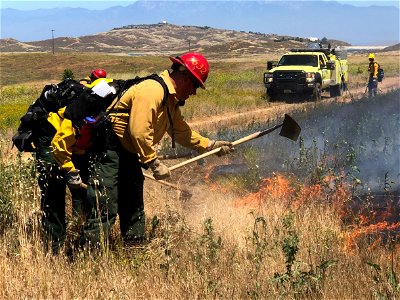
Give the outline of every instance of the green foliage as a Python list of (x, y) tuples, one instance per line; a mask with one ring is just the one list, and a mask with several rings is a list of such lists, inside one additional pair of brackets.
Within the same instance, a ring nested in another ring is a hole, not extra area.
[(296, 256), (297, 253), (299, 249), (298, 246), (299, 240), (298, 236), (296, 232), (293, 228), (293, 217), (292, 213), (289, 213), (288, 215), (284, 217), (283, 221), (283, 225), (284, 227), (287, 231), (287, 235), (284, 239), (282, 243), (282, 250), (286, 258), (286, 271), (287, 275), (291, 276), (293, 263), (295, 262)]
[(222, 245), (222, 239), (220, 236), (216, 237), (215, 235), (213, 223), (211, 218), (207, 218), (203, 223), (204, 229), (204, 233), (200, 238), (200, 245), (205, 245), (207, 250), (207, 257), (210, 261), (211, 263), (215, 263), (218, 256), (219, 250), (221, 249)]
[(7, 86), (0, 89), (0, 130), (4, 130), (10, 128), (17, 128), (19, 124), (21, 116), (25, 113), (29, 105), (40, 95), (41, 89), (31, 86), (26, 86), (22, 85), (20, 86)]
[[(282, 250), (285, 257), (286, 268), (286, 272), (282, 273), (275, 273), (272, 281), (287, 292), (293, 293), (299, 295), (307, 295), (315, 297), (321, 290), (321, 286), (326, 276), (326, 270), (337, 262), (336, 260), (329, 260), (323, 261), (315, 267), (312, 264), (299, 262), (296, 257), (299, 250), (299, 238), (294, 226), (294, 217), (292, 212), (290, 212), (282, 219), (283, 227), (285, 230), (285, 236), (281, 244)], [(303, 270), (302, 265), (306, 265), (309, 270)]]
[(160, 224), (160, 221), (156, 215), (154, 216), (153, 217), (150, 226), (149, 234), (148, 235), (150, 240), (154, 238), (156, 234), (156, 231)]
[(200, 290), (204, 289), (205, 295), (212, 295), (213, 298), (217, 298), (221, 297), (219, 289), (220, 283), (220, 277), (212, 275), (214, 274), (218, 274), (218, 268), (223, 249), (222, 244), (222, 239), (220, 236), (216, 236), (213, 223), (211, 218), (206, 218), (203, 223), (203, 234), (189, 241), (190, 247), (188, 251), (195, 270), (202, 279), (203, 285), (202, 287), (198, 287)]
[(70, 69), (64, 69), (62, 76), (61, 81), (65, 80), (69, 78), (70, 79), (74, 79), (74, 74), (72, 70)]
[(260, 155), (260, 151), (254, 147), (250, 147), (243, 150), (242, 156), (248, 168), (247, 171), (242, 174), (238, 174), (230, 176), (229, 180), (233, 181), (235, 186), (240, 190), (245, 190), (250, 192), (254, 192), (259, 190), (262, 179), (259, 168), (258, 164), (258, 159)]
[(267, 232), (267, 222), (264, 216), (256, 216), (252, 212), (253, 217), (255, 218), (251, 237), (250, 239), (252, 247), (252, 251), (248, 253), (247, 257), (255, 268), (256, 272), (256, 276), (258, 276), (264, 261), (264, 259), (267, 254), (268, 241)]
[(393, 250), (392, 253), (392, 261), (391, 265), (384, 270), (381, 266), (377, 264), (370, 261), (366, 262), (367, 265), (371, 267), (372, 271), (372, 278), (375, 285), (375, 289), (373, 292), (375, 299), (385, 299), (383, 300), (395, 299), (400, 296), (400, 282), (396, 273), (394, 269), (393, 256)]
[(5, 191), (1, 183), (0, 185), (0, 235), (4, 233), (4, 229), (5, 230), (9, 227), (10, 227), (15, 218), (14, 206), (12, 202)]
[[(250, 108), (265, 106), (263, 99), (264, 95), (264, 88), (260, 80), (260, 75), (262, 72), (262, 65), (259, 69), (248, 70), (240, 72), (235, 71), (235, 68), (216, 71), (207, 79), (207, 90), (198, 90), (195, 98), (188, 100), (182, 110), (186, 118), (198, 117), (216, 115), (229, 112), (244, 111)], [(224, 67), (229, 64), (224, 65)]]

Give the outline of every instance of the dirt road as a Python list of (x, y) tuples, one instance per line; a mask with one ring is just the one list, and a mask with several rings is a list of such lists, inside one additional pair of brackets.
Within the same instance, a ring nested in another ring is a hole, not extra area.
[[(209, 132), (213, 132), (218, 128), (230, 127), (228, 128), (244, 127), (252, 123), (273, 121), (282, 119), (285, 113), (289, 113), (302, 110), (314, 109), (315, 104), (313, 101), (298, 103), (275, 102), (267, 104), (269, 106), (254, 110), (235, 113), (232, 113), (194, 120), (189, 123), (194, 130), (206, 130)], [(360, 88), (350, 88), (348, 92), (347, 90), (342, 97), (330, 98), (324, 94), (321, 102), (328, 104), (331, 102), (343, 102), (356, 101), (366, 96), (365, 91), (365, 87)], [(385, 78), (383, 82), (379, 85), (379, 89), (384, 93), (400, 88), (400, 78), (396, 77)]]

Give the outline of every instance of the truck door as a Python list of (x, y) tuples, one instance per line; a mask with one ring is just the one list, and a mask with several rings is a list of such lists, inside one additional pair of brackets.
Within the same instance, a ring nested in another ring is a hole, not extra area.
[(322, 79), (322, 86), (324, 87), (329, 86), (330, 82), (330, 72), (327, 68), (327, 62), (324, 56), (323, 55), (319, 55), (318, 57), (319, 63), (319, 68), (321, 69)]

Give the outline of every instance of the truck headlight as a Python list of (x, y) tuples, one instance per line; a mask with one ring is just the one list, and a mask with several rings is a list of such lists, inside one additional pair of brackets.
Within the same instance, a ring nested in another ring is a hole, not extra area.
[(306, 75), (306, 82), (309, 83), (316, 81), (315, 80), (315, 73), (307, 72)]
[(273, 74), (271, 73), (264, 73), (264, 83), (272, 83), (273, 81)]

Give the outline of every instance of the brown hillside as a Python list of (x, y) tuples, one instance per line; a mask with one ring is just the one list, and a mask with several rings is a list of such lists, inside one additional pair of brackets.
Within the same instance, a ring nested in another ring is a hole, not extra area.
[[(217, 29), (206, 26), (202, 27), (194, 26), (181, 26), (163, 23), (148, 25), (131, 25), (88, 36), (82, 36), (77, 38), (61, 37), (54, 39), (54, 47), (56, 52), (92, 52), (115, 53), (125, 53), (133, 56), (142, 55), (168, 55), (189, 50), (207, 53), (209, 57), (215, 54), (233, 57), (247, 54), (251, 55), (269, 52), (276, 52), (295, 47), (303, 47), (309, 41), (303, 38), (260, 33)], [(12, 39), (0, 40), (0, 52), (52, 52), (53, 39), (34, 42), (23, 43)], [(344, 45), (348, 44), (338, 41), (332, 41), (332, 46)]]
[(398, 50), (396, 51), (400, 50), (400, 43), (384, 48), (383, 51), (394, 51)]

